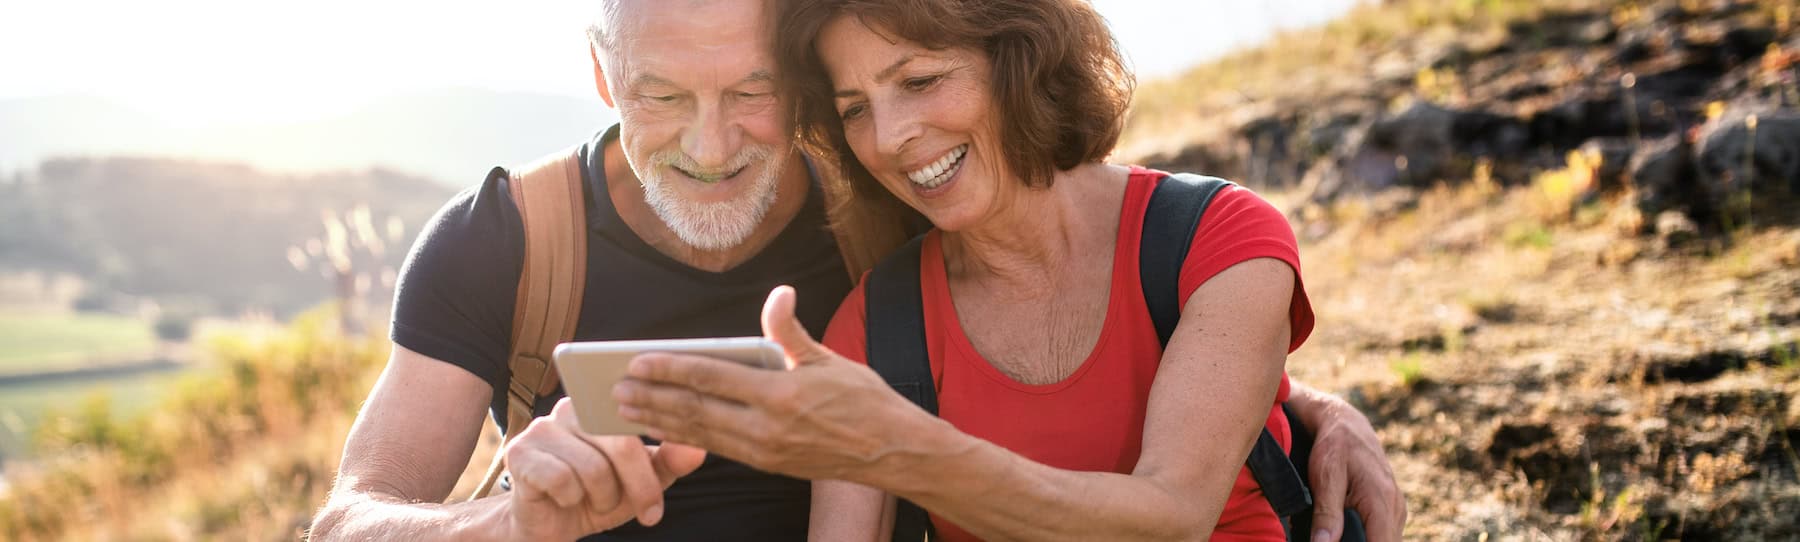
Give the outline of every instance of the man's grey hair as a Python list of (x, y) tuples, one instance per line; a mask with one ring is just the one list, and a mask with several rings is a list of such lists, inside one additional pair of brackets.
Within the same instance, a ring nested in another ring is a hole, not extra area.
[(586, 30), (588, 41), (598, 54), (603, 56), (615, 51), (619, 29), (619, 25), (621, 6), (621, 0), (599, 0), (599, 9)]

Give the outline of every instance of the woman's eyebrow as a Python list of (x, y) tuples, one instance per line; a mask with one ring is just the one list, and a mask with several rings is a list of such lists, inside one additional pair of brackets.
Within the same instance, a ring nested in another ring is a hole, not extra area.
[[(915, 59), (918, 56), (914, 54), (907, 54), (898, 59), (887, 67), (876, 73), (874, 80), (878, 83), (883, 83), (892, 79), (896, 72), (905, 65)], [(839, 90), (834, 93), (834, 97), (839, 98), (855, 97), (862, 94), (861, 90), (850, 89), (846, 90)]]

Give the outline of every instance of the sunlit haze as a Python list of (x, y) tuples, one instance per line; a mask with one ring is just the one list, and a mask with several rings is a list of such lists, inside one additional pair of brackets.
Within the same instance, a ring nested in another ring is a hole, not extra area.
[[(317, 0), (305, 3), (231, 0), (62, 0), (12, 3), (0, 25), (0, 99), (76, 94), (111, 99), (179, 125), (292, 121), (339, 113), (381, 97), (450, 87), (591, 97), (592, 83), (582, 30), (594, 9), (594, 0), (537, 0), (525, 2), (454, 2), (411, 0)], [(1143, 79), (1168, 75), (1196, 61), (1267, 36), (1273, 29), (1323, 22), (1357, 0), (1097, 0), (1096, 5), (1105, 14)]]

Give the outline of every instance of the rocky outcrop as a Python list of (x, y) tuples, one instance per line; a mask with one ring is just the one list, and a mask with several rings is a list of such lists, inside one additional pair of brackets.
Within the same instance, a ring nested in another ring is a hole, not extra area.
[[(1193, 142), (1183, 151), (1147, 160), (1153, 166), (1194, 170), (1239, 179), (1253, 186), (1308, 190), (1311, 202), (1325, 203), (1347, 194), (1463, 182), (1481, 162), (1502, 185), (1526, 182), (1539, 172), (1565, 166), (1564, 159), (1572, 150), (1597, 159), (1596, 189), (1617, 194), (1628, 187), (1647, 212), (1679, 211), (1698, 224), (1715, 224), (1747, 200), (1774, 214), (1800, 220), (1800, 31), (1792, 24), (1781, 30), (1755, 21), (1753, 3), (1724, 1), (1691, 10), (1673, 0), (1642, 6), (1641, 13), (1599, 9), (1548, 13), (1536, 20), (1511, 24), (1497, 43), (1470, 38), (1433, 48), (1401, 40), (1391, 49), (1434, 56), (1410, 59), (1424, 68), (1412, 87), (1371, 76), (1358, 88), (1323, 91), (1316, 97), (1297, 90), (1249, 105), (1272, 114), (1246, 119), (1213, 139)], [(1427, 79), (1456, 82), (1453, 92), (1433, 94)]]

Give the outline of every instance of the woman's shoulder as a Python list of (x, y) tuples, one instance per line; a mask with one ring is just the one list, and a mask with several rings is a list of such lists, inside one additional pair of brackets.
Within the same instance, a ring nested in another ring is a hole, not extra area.
[[(1271, 202), (1249, 188), (1229, 180), (1200, 174), (1178, 174), (1186, 178), (1216, 179), (1227, 183), (1211, 196), (1197, 229), (1203, 231), (1209, 228), (1237, 224), (1261, 227), (1279, 225), (1286, 231), (1286, 215)], [(1129, 179), (1131, 192), (1136, 193), (1146, 205), (1157, 187), (1177, 174), (1139, 165), (1131, 165)]]

